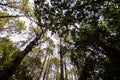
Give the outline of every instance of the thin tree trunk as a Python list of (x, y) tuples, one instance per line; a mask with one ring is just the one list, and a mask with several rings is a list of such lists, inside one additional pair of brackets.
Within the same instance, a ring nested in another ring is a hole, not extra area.
[(58, 74), (59, 72), (59, 67), (57, 65), (55, 68), (57, 72), (55, 72), (55, 80), (59, 80), (60, 78)]
[(51, 66), (51, 60), (50, 58), (49, 63), (46, 73), (46, 80), (48, 80), (50, 68)]
[(42, 66), (41, 69), (39, 76), (39, 80), (40, 80), (43, 70), (46, 60), (48, 56), (46, 53)]
[(45, 80), (47, 69), (47, 68), (49, 64), (47, 64), (47, 65), (44, 72), (43, 76), (43, 80)]
[(68, 80), (68, 77), (66, 64), (66, 60), (64, 58), (64, 64), (65, 72), (65, 76), (66, 80)]
[(61, 72), (60, 76), (60, 80), (64, 80), (64, 75), (63, 62), (63, 56), (61, 48), (61, 43), (60, 46), (60, 68)]
[[(47, 70), (48, 70), (50, 63), (49, 65), (50, 61), (48, 57), (47, 63), (43, 76), (43, 80), (45, 80), (47, 74)], [(50, 57), (50, 56), (49, 55), (49, 57)]]

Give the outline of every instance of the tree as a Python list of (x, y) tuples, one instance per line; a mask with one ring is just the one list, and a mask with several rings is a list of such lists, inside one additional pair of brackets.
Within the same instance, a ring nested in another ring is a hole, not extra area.
[[(29, 52), (32, 51), (33, 47), (39, 42), (43, 40), (44, 40), (43, 37), (46, 32), (46, 31), (50, 31), (53, 35), (58, 34), (56, 35), (60, 38), (56, 40), (62, 39), (62, 47), (66, 46), (65, 51), (66, 51), (71, 55), (71, 60), (73, 65), (77, 68), (78, 80), (85, 79), (108, 79), (111, 77), (110, 76), (106, 74), (110, 71), (107, 67), (108, 66), (114, 65), (112, 71), (116, 73), (117, 69), (118, 71), (118, 75), (113, 75), (112, 79), (114, 80), (119, 79), (119, 72), (120, 63), (119, 65), (120, 57), (120, 52), (119, 47), (120, 49), (119, 38), (119, 15), (120, 9), (119, 11), (120, 6), (119, 1), (115, 0), (68, 0), (52, 0), (48, 1), (44, 0), (35, 0), (34, 3), (34, 9), (35, 7), (34, 13), (36, 18), (29, 18), (36, 21), (37, 21), (38, 27), (39, 25), (40, 30), (34, 34), (34, 39), (30, 39), (24, 49), (18, 54), (8, 63), (5, 65), (1, 71), (0, 75), (0, 79), (5, 80), (6, 80), (10, 77), (15, 74), (20, 64)], [(8, 24), (5, 24), (11, 20), (8, 20), (16, 17), (20, 17), (24, 15), (28, 15), (32, 14), (29, 11), (29, 7), (21, 8), (23, 5), (28, 4), (28, 0), (27, 1), (27, 3), (21, 2), (20, 7), (17, 6), (19, 2), (14, 1), (14, 6), (12, 1), (6, 1), (7, 3), (3, 1), (0, 2), (1, 7), (3, 10), (6, 9), (11, 8), (16, 9), (16, 7), (18, 11), (23, 9), (21, 15), (13, 15), (11, 16), (8, 11), (8, 13), (2, 12), (0, 16), (1, 19), (5, 18), (4, 19), (0, 24), (2, 24), (1, 31), (4, 27), (3, 26)], [(46, 76), (49, 72), (50, 66), (48, 63), (48, 69), (46, 66), (44, 73), (46, 74), (42, 77), (45, 79), (46, 77), (48, 80), (48, 76)], [(63, 64), (61, 64), (61, 78), (62, 80), (64, 75), (63, 68)], [(63, 60), (63, 56), (61, 53), (61, 57), (60, 62), (63, 63), (62, 58)], [(17, 21), (17, 24), (22, 25), (21, 22)], [(63, 51), (59, 53), (64, 52), (64, 49), (59, 49)], [(104, 74), (106, 76), (101, 76)], [(74, 75), (72, 78), (74, 79)], [(34, 29), (35, 30), (38, 28)], [(102, 65), (101, 67), (99, 66)]]
[[(10, 30), (11, 27), (13, 31), (14, 30), (13, 32), (15, 32), (14, 28), (15, 30), (16, 28), (20, 29), (19, 31), (23, 30), (21, 28), (19, 28), (25, 26), (19, 21), (17, 21), (15, 24), (14, 21), (18, 20), (16, 19), (13, 18), (22, 17), (28, 15), (28, 12), (30, 15), (29, 10), (30, 12), (30, 7), (28, 5), (28, 0), (26, 0), (24, 3), (24, 0), (18, 1), (19, 2), (15, 1), (14, 2), (12, 1), (3, 1), (3, 0), (0, 2), (1, 8), (0, 6), (1, 10), (2, 8), (0, 16), (0, 20), (2, 20), (2, 22), (0, 24), (2, 24), (1, 28), (2, 27), (3, 30), (5, 27), (5, 30)], [(0, 79), (5, 80), (6, 80), (11, 76), (14, 74), (15, 74), (16, 69), (26, 55), (26, 51), (27, 53), (32, 50), (33, 44), (34, 46), (36, 42), (33, 42), (35, 41), (39, 39), (38, 35), (37, 37), (34, 41), (29, 44), (31, 45), (28, 45), (32, 47), (29, 47), (22, 51), (21, 50), (20, 54), (18, 54), (8, 63), (2, 67), (4, 68), (1, 69), (0, 78)], [(13, 12), (15, 13), (11, 13), (14, 15), (10, 15), (12, 14), (7, 11), (13, 11), (11, 10), (15, 10)], [(19, 15), (16, 14), (16, 12), (17, 12), (20, 11)], [(40, 37), (42, 35), (41, 33)], [(23, 54), (21, 54), (21, 53), (25, 53)], [(6, 11), (4, 11), (5, 9)]]
[[(38, 17), (39, 23), (41, 23), (43, 25), (50, 26), (49, 30), (50, 30), (54, 33), (58, 33), (59, 37), (63, 38), (67, 38), (65, 36), (69, 34), (72, 36), (72, 40), (66, 41), (71, 44), (70, 46), (72, 47), (71, 52), (72, 52), (71, 56), (73, 63), (78, 67), (79, 75), (81, 72), (79, 71), (81, 66), (80, 67), (81, 61), (81, 55), (80, 51), (84, 52), (85, 55), (88, 55), (83, 59), (88, 59), (86, 57), (89, 55), (93, 54), (91, 53), (96, 53), (99, 57), (99, 55), (103, 55), (110, 59), (112, 64), (114, 64), (114, 68), (115, 66), (118, 70), (119, 65), (120, 67), (119, 60), (120, 62), (119, 40), (119, 5), (120, 7), (119, 1), (115, 0), (101, 0), (103, 1), (97, 0), (88, 0), (90, 1), (82, 0), (83, 1), (77, 0), (76, 1), (70, 0), (68, 1), (64, 0), (60, 0), (58, 1), (52, 0), (49, 2), (42, 1), (36, 0), (35, 3), (36, 10), (35, 10)], [(83, 65), (89, 63), (83, 61)], [(93, 61), (91, 60), (90, 62), (93, 62), (94, 60)], [(94, 56), (95, 60), (96, 59), (95, 56)], [(92, 68), (95, 69), (95, 67)], [(50, 25), (45, 25), (48, 24)]]

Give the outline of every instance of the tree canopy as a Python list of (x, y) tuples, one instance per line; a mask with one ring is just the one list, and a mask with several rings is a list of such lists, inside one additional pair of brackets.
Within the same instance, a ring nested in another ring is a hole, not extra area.
[[(11, 0), (7, 2), (6, 0), (0, 2), (0, 9), (2, 10), (0, 13), (0, 22), (1, 26), (0, 28), (1, 34), (7, 32), (11, 32), (17, 35), (23, 32), (27, 32), (27, 39), (21, 43), (23, 44), (26, 43), (25, 48), (24, 49), (17, 47), (16, 48), (17, 44), (9, 40), (10, 38), (8, 34), (6, 38), (1, 38), (2, 45), (0, 43), (0, 52), (2, 56), (0, 60), (0, 66), (2, 65), (0, 76), (0, 79), (6, 80), (7, 79), (18, 79), (20, 74), (22, 75), (21, 79), (40, 79), (53, 80), (51, 79), (60, 80), (116, 80), (120, 79), (119, 74), (120, 76), (120, 68), (119, 70), (120, 64), (120, 26), (120, 0), (35, 0), (33, 7), (34, 8), (30, 7), (29, 0), (24, 0), (16, 2)], [(25, 25), (25, 22), (21, 21), (18, 17), (23, 17), (23, 16), (32, 21), (33, 25)], [(15, 10), (14, 15), (10, 15), (9, 11), (12, 7)], [(9, 54), (15, 51), (16, 50), (15, 54)], [(20, 43), (22, 42), (18, 42), (19, 46), (21, 46)], [(9, 57), (12, 55), (14, 57)], [(36, 74), (36, 77), (33, 76)], [(20, 14), (16, 13), (20, 12)], [(37, 25), (36, 27), (35, 22)], [(3, 10), (6, 9), (6, 11)], [(10, 34), (12, 33), (7, 33)]]

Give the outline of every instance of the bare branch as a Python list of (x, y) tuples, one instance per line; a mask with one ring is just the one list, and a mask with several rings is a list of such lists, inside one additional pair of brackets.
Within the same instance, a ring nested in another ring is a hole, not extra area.
[(0, 18), (12, 18), (21, 17), (25, 17), (25, 15), (9, 15), (7, 16), (0, 16)]

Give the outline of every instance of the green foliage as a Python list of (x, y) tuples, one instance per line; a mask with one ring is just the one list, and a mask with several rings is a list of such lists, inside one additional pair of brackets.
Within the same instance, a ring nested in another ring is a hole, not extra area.
[(11, 42), (9, 39), (5, 38), (0, 38), (0, 44), (1, 42), (0, 47), (0, 52), (1, 56), (0, 61), (0, 65), (2, 65), (2, 66), (7, 63), (12, 59), (11, 54), (12, 56), (12, 53), (15, 49), (13, 46), (12, 40)]
[(21, 0), (21, 5), (20, 3), (19, 9), (22, 10), (23, 8), (23, 13), (26, 14), (30, 13), (31, 11), (32, 13), (32, 10), (29, 4), (30, 4), (29, 1), (30, 0)]
[[(0, 18), (0, 23), (1, 27), (0, 25), (0, 31), (2, 31), (5, 25), (8, 21), (10, 19), (6, 18)], [(0, 10), (0, 16), (6, 16), (9, 15), (5, 12), (1, 12)]]
[(22, 21), (18, 20), (15, 22), (17, 29), (17, 31), (25, 30), (26, 28), (25, 23)]
[[(71, 59), (74, 65), (77, 67), (78, 71), (82, 68), (84, 75), (81, 76), (86, 76), (82, 79), (85, 80), (99, 80), (100, 78), (106, 80), (112, 78), (113, 80), (115, 79), (119, 79), (119, 77), (115, 75), (114, 74), (113, 76), (111, 72), (115, 72), (115, 74), (119, 74), (112, 68), (113, 69), (109, 70), (110, 68), (105, 66), (103, 63), (104, 63), (108, 66), (104, 59), (108, 58), (112, 61), (107, 63), (117, 64), (116, 63), (117, 60), (119, 65), (119, 63), (120, 59), (116, 57), (120, 56), (119, 54), (120, 50), (120, 37), (119, 39), (120, 33), (120, 23), (119, 18), (120, 18), (119, 14), (120, 10), (119, 11), (120, 7), (119, 1), (107, 0), (101, 0), (103, 1), (96, 0), (92, 0), (88, 1), (84, 0), (59, 0), (60, 1), (51, 0), (50, 3), (45, 2), (41, 2), (38, 0), (36, 0), (35, 3), (35, 13), (40, 25), (43, 25), (40, 27), (45, 27), (43, 28), (49, 27), (49, 30), (53, 32), (51, 33), (56, 33), (60, 36), (59, 37), (64, 39), (64, 40), (68, 39), (69, 41), (72, 40), (73, 42), (71, 46), (72, 46), (72, 49), (70, 48), (67, 50), (71, 51)], [(103, 75), (108, 75), (107, 70), (110, 74), (111, 73), (112, 77), (108, 76), (105, 79)], [(98, 72), (102, 69), (103, 71), (99, 74), (96, 72), (94, 71), (98, 71)], [(115, 66), (117, 71), (118, 67), (114, 65), (114, 68)], [(68, 43), (65, 40), (66, 44)], [(80, 56), (83, 55), (84, 53), (84, 56)], [(64, 49), (61, 50), (64, 51)], [(81, 75), (81, 73), (78, 74)]]
[[(26, 17), (26, 15), (28, 19), (28, 16), (32, 16), (33, 14), (32, 15), (32, 10), (30, 5), (29, 0), (3, 0), (5, 1), (0, 1), (0, 36), (8, 36), (3, 38), (0, 37), (0, 70), (4, 70), (6, 68), (6, 64), (10, 64), (12, 60), (13, 60), (21, 53), (20, 49), (17, 49), (18, 45), (20, 47), (19, 43), (17, 46), (14, 42), (13, 42), (10, 39), (12, 34), (12, 37), (14, 37), (13, 35), (17, 36), (19, 34), (24, 30), (26, 30), (26, 26), (24, 21), (21, 21), (20, 17)], [(11, 80), (32, 80), (32, 77), (31, 77), (29, 69), (26, 66), (26, 64), (30, 61), (26, 61), (26, 63), (22, 62), (20, 66), (19, 66), (14, 74), (10, 79)], [(37, 65), (39, 64), (40, 66), (40, 62), (38, 57), (36, 60), (35, 59)], [(12, 71), (8, 71), (9, 74)], [(1, 80), (1, 76), (0, 74), (0, 78)], [(17, 39), (13, 40), (15, 41)], [(5, 74), (7, 74), (6, 72)]]
[[(42, 76), (42, 78), (51, 79), (53, 79), (48, 75), (55, 73), (55, 74), (54, 78), (59, 79), (61, 79), (60, 75), (66, 71), (62, 71), (62, 70), (65, 66), (64, 59), (68, 53), (69, 56), (67, 61), (69, 62), (69, 58), (71, 59), (71, 63), (75, 66), (66, 73), (69, 73), (69, 79), (73, 80), (75, 76), (77, 80), (116, 80), (120, 79), (119, 74), (120, 76), (120, 69), (119, 71), (120, 63), (120, 36), (120, 2), (116, 0), (35, 0), (34, 3), (34, 12), (35, 16), (38, 21), (38, 26), (34, 28), (31, 28), (31, 32), (35, 31), (37, 37), (39, 37), (37, 34), (41, 32), (42, 30), (47, 29), (47, 31), (49, 31), (53, 33), (49, 35), (54, 35), (58, 37), (58, 42), (57, 46), (58, 52), (60, 51), (62, 57), (61, 58), (60, 60), (54, 56), (58, 56), (54, 50), (56, 47), (56, 45), (54, 45), (54, 40), (53, 40), (45, 34), (40, 41), (44, 41), (39, 43), (36, 48), (33, 48), (31, 52), (32, 54), (26, 56), (22, 63), (18, 67), (15, 75), (10, 78), (13, 79), (30, 80), (34, 78), (34, 74), (36, 79), (41, 79), (38, 77)], [(2, 65), (2, 67), (7, 63), (8, 63), (15, 58), (22, 52), (18, 50), (14, 55), (13, 53), (16, 49), (13, 44), (13, 42), (6, 38), (1, 38), (0, 41), (0, 52), (1, 56), (0, 61), (0, 68)], [(7, 18), (2, 19), (1, 17), (0, 22), (0, 31), (2, 31), (7, 22), (7, 26), (6, 31), (7, 33), (7, 29), (12, 30), (9, 32), (17, 33), (21, 32), (21, 31), (26, 29), (25, 23), (24, 22), (19, 20), (20, 19), (11, 19), (11, 20)], [(5, 1), (11, 3), (11, 5), (5, 5), (9, 7), (7, 7), (3, 10), (10, 8), (8, 9), (14, 8), (15, 11), (20, 11), (21, 14), (30, 15), (32, 11), (29, 4), (29, 0), (20, 0), (20, 2), (13, 4), (12, 0)], [(4, 12), (0, 12), (0, 16), (6, 16), (10, 13)], [(39, 49), (38, 47), (43, 47), (44, 45), (45, 43), (45, 48)], [(61, 73), (59, 71), (60, 65), (60, 61), (61, 63)], [(36, 42), (34, 43), (29, 43), (32, 44), (36, 44), (37, 40), (33, 40)], [(0, 8), (3, 9), (3, 5)], [(31, 49), (34, 46), (30, 46)], [(30, 50), (27, 47), (26, 50)], [(72, 66), (68, 66), (69, 69)], [(62, 58), (63, 56), (63, 61), (62, 63)], [(68, 78), (65, 75), (66, 79)], [(50, 71), (52, 72), (54, 73), (50, 73)], [(77, 70), (73, 69), (76, 68)], [(74, 74), (74, 77), (70, 77), (73, 76)]]

